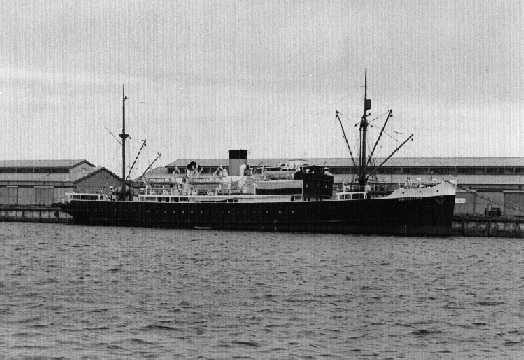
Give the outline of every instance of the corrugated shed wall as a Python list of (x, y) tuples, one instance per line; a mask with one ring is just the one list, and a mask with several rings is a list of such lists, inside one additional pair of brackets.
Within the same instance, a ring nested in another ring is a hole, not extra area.
[(62, 202), (66, 200), (66, 198), (65, 194), (69, 192), (73, 192), (73, 188), (71, 187), (67, 187), (65, 188), (54, 188), (53, 191), (54, 198), (54, 202)]
[(35, 187), (35, 204), (40, 205), (50, 205), (54, 202), (54, 198), (53, 187)]
[(18, 190), (18, 202), (16, 202), (20, 205), (30, 205), (35, 204), (35, 188), (29, 187), (19, 187)]
[(8, 188), (6, 187), (0, 187), (0, 204), (8, 204)]
[(524, 191), (508, 191), (504, 193), (504, 214), (507, 216), (515, 216), (524, 217)]
[(7, 187), (8, 195), (7, 204), (13, 205), (18, 203), (18, 187)]
[(500, 191), (492, 192), (482, 192), (478, 191), (477, 194), (477, 198), (476, 205), (475, 214), (480, 215), (485, 215), (485, 210), (491, 207), (499, 207), (503, 212), (504, 208), (504, 193)]
[(474, 215), (476, 206), (476, 195), (477, 195), (475, 191), (457, 191), (456, 196), (458, 203), (455, 204), (455, 208), (454, 213), (457, 215)]

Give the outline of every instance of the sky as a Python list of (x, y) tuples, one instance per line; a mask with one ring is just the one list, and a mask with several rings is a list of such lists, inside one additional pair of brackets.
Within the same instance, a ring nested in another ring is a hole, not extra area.
[(227, 158), (227, 149), (246, 148), (250, 158), (349, 157), (334, 111), (339, 110), (355, 152), (358, 141), (357, 123), (362, 113), (364, 70), (368, 75), (368, 97), (372, 99), (371, 145), (377, 136), (388, 109), (394, 112), (376, 155), (385, 157), (412, 132), (415, 140), (406, 144), (397, 156), (524, 156), (524, 1), (471, 0), (405, 1), (256, 1), (116, 1), (44, 1), (0, 0), (0, 117), (2, 125), (0, 159), (41, 159), (82, 158), (120, 173), (120, 147), (112, 135), (120, 133), (122, 84), (126, 90), (126, 128), (131, 137), (127, 154), (128, 166), (134, 159), (143, 138), (148, 142), (133, 171), (138, 176), (159, 151), (162, 155), (159, 166), (181, 158)]

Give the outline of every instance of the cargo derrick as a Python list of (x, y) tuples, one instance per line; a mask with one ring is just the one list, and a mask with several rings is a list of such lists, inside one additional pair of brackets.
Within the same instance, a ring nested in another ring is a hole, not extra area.
[(365, 72), (364, 93), (364, 109), (360, 121), (354, 126), (359, 126), (359, 151), (358, 166), (357, 166), (345, 131), (340, 117), (341, 113), (337, 110), (336, 113), (336, 117), (340, 125), (353, 165), (356, 169), (355, 172), (357, 175), (357, 187), (359, 191), (365, 191), (371, 176), (375, 175), (379, 169), (410, 140), (413, 140), (413, 134), (411, 134), (397, 147), (378, 165), (374, 166), (373, 157), (374, 153), (381, 139), (389, 120), (392, 116), (392, 109), (388, 110), (387, 115), (376, 140), (368, 157), (367, 154), (367, 134), (370, 123), (368, 116), (370, 115), (371, 105), (371, 99), (368, 99), (367, 94), (367, 72)]

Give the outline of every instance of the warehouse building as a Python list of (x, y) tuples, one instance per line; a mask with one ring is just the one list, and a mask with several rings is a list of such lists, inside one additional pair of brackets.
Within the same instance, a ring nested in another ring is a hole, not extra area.
[(110, 187), (118, 188), (121, 184), (120, 178), (110, 171), (102, 167), (97, 167), (88, 161), (82, 160), (8, 160), (0, 161), (0, 205), (47, 205), (64, 201), (66, 193), (71, 192), (110, 193)]
[[(434, 179), (443, 180), (456, 180), (459, 186), (457, 194), (456, 214), (483, 215), (491, 211), (495, 214), (499, 211), (501, 215), (514, 216), (524, 216), (524, 158), (520, 157), (460, 157), (402, 158), (391, 158), (385, 165), (377, 169), (374, 175), (374, 180), (389, 186), (397, 186), (408, 181), (430, 182)], [(247, 159), (248, 166), (255, 169), (284, 167), (288, 164), (303, 162), (308, 164), (326, 166), (335, 178), (335, 185), (340, 189), (344, 183), (351, 182), (356, 170), (349, 158), (309, 158), (307, 159)], [(231, 159), (178, 159), (164, 167), (155, 169), (146, 175), (151, 181), (169, 181), (169, 177), (184, 170), (191, 161), (195, 161), (203, 174), (212, 174), (220, 167), (227, 170)], [(376, 159), (375, 163), (380, 164), (383, 159)]]

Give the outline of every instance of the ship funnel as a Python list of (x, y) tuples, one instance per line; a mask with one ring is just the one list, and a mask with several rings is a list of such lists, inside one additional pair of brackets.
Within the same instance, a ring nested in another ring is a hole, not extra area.
[(241, 172), (241, 168), (245, 169), (247, 166), (247, 150), (229, 150), (229, 169), (228, 171), (230, 176), (240, 176), (245, 175)]

